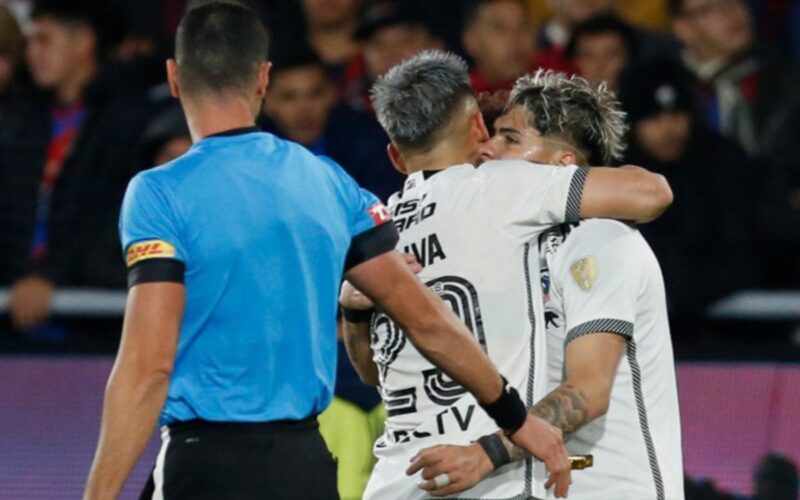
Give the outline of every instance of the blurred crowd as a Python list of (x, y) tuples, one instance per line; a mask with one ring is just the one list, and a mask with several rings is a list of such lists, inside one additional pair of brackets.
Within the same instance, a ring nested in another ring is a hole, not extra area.
[[(385, 151), (387, 139), (372, 113), (369, 96), (371, 84), (393, 65), (424, 49), (447, 48), (468, 58), (475, 92), (502, 96), (520, 75), (545, 67), (573, 73), (616, 90), (631, 122), (626, 161), (663, 173), (672, 185), (676, 202), (660, 220), (641, 228), (660, 260), (666, 280), (674, 331), (680, 336), (716, 300), (737, 290), (751, 287), (800, 288), (800, 28), (800, 2), (785, 0), (288, 0), (246, 0), (271, 30), (271, 81), (259, 126), (339, 162), (361, 185), (385, 199), (400, 186), (402, 176), (392, 168)], [(0, 235), (0, 286), (10, 290), (9, 317), (17, 332), (34, 332), (47, 322), (52, 292), (62, 286), (124, 288), (126, 277), (117, 236), (118, 208), (128, 180), (138, 171), (166, 163), (191, 148), (191, 139), (181, 111), (165, 84), (164, 59), (171, 55), (173, 35), (184, 10), (199, 2), (187, 0), (0, 0)]]

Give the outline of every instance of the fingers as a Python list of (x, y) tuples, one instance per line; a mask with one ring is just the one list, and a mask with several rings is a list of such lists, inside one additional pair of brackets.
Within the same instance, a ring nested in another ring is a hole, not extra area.
[(436, 446), (428, 448), (422, 450), (411, 459), (411, 465), (407, 468), (406, 473), (408, 475), (412, 475), (426, 467), (434, 465), (441, 460), (435, 452), (442, 446)]
[(404, 260), (409, 267), (409, 268), (414, 274), (418, 274), (422, 271), (423, 267), (417, 260), (415, 255), (411, 253), (403, 253), (402, 256)]

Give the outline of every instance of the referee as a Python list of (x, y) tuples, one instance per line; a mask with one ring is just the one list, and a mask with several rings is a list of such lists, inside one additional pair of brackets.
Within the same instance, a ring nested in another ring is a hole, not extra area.
[(236, 4), (212, 3), (190, 10), (181, 22), (176, 39), (176, 59), (166, 62), (171, 93), (180, 98), (195, 145), (186, 154), (167, 165), (138, 174), (130, 183), (122, 208), (120, 231), (129, 271), (129, 294), (119, 352), (107, 386), (99, 442), (85, 491), (85, 499), (115, 499), (143, 451), (157, 421), (161, 425), (163, 444), (143, 498), (184, 499), (336, 499), (336, 467), (318, 432), (316, 417), (331, 402), (336, 362), (335, 319), (338, 287), (343, 275), (397, 322), (420, 352), (468, 390), (517, 444), (530, 451), (533, 440), (550, 442), (553, 456), (563, 456), (564, 471), (569, 467), (560, 435), (533, 435), (533, 426), (516, 391), (507, 386), (463, 325), (434, 294), (420, 284), (394, 249), (398, 236), (385, 208), (332, 162), (316, 157), (302, 147), (260, 132), (253, 126), (268, 85), (267, 34), (253, 12)]

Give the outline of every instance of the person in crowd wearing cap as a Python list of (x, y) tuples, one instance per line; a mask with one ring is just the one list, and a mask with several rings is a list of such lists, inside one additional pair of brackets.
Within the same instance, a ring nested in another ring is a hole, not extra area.
[(346, 104), (337, 102), (335, 88), (326, 73), (322, 62), (308, 46), (298, 46), (294, 48), (274, 53), (272, 60), (271, 82), (265, 105), (261, 124), (264, 129), (305, 146), (315, 154), (327, 156), (338, 162), (363, 187), (385, 200), (401, 186), (403, 176), (393, 168), (385, 151), (388, 139), (384, 131), (370, 114), (355, 111)]
[(125, 68), (104, 63), (122, 33), (102, 2), (40, 0), (35, 4), (27, 47), (27, 60), (35, 86), (44, 92), (45, 102), (40, 112), (33, 117), (25, 140), (38, 143), (39, 157), (2, 165), (12, 185), (2, 216), (10, 228), (4, 245), (8, 256), (5, 263), (11, 271), (10, 316), (17, 329), (27, 330), (43, 323), (49, 314), (50, 300), (54, 287), (61, 285), (124, 286), (125, 273), (119, 257), (121, 251), (116, 235), (118, 207), (127, 181), (132, 175), (136, 148), (147, 117), (146, 98)]
[(715, 300), (755, 282), (756, 262), (752, 234), (754, 222), (750, 205), (741, 200), (752, 200), (758, 189), (753, 187), (754, 168), (738, 145), (708, 129), (696, 114), (689, 78), (678, 65), (667, 60), (651, 60), (633, 64), (623, 72), (620, 82), (619, 96), (631, 122), (630, 147), (626, 162), (639, 162), (664, 175), (670, 181), (676, 200), (674, 206), (660, 219), (640, 229), (653, 248), (661, 264), (667, 290), (673, 329), (678, 336), (687, 335), (702, 319), (708, 306)]
[(187, 152), (192, 144), (191, 136), (184, 116), (179, 106), (171, 105), (156, 115), (150, 122), (145, 130), (142, 136), (140, 170), (162, 165), (171, 161)]
[(799, 101), (800, 71), (758, 44), (754, 37), (752, 16), (744, 0), (670, 0), (669, 5), (674, 18), (673, 32), (683, 45), (682, 61), (696, 79), (698, 88), (703, 98), (703, 110), (708, 121), (713, 129), (735, 140), (751, 155), (760, 153), (762, 135), (777, 111)]
[(416, 0), (366, 0), (359, 12), (358, 23), (355, 34), (361, 50), (359, 56), (352, 59), (345, 69), (340, 89), (341, 98), (353, 108), (360, 111), (373, 112), (369, 96), (369, 89), (376, 80), (393, 66), (426, 49), (442, 48), (442, 42), (433, 32), (427, 19)]
[(510, 90), (517, 78), (542, 65), (541, 61), (535, 60), (534, 29), (527, 16), (525, 3), (521, 0), (475, 0), (467, 3), (465, 14), (465, 25), (462, 40), (463, 47), (474, 63), (470, 73), (470, 78), (473, 89), (476, 93)]

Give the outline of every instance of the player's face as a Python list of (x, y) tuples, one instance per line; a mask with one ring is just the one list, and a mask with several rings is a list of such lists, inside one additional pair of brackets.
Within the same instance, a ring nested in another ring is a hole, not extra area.
[(683, 15), (676, 19), (675, 25), (675, 33), (691, 50), (701, 57), (708, 60), (731, 57), (751, 44), (752, 40), (751, 17), (743, 0), (684, 0)]
[(690, 131), (690, 118), (687, 112), (667, 112), (641, 120), (635, 126), (636, 139), (644, 150), (655, 159), (662, 162), (671, 162), (679, 160), (683, 155), (685, 151)]
[(552, 164), (558, 163), (557, 150), (551, 141), (541, 136), (539, 132), (529, 125), (529, 115), (521, 106), (517, 106), (507, 113), (499, 117), (495, 122), (495, 135), (481, 146), (481, 161), (508, 159), (526, 160), (537, 163)]
[(606, 81), (610, 89), (616, 89), (619, 75), (628, 60), (628, 52), (624, 41), (621, 36), (612, 32), (583, 36), (576, 45), (575, 62), (579, 74), (595, 86)]
[(321, 66), (308, 66), (283, 70), (272, 78), (265, 104), (265, 111), (283, 130), (289, 139), (309, 146), (319, 139), (323, 133), (329, 113), (334, 104), (335, 94)]
[(392, 67), (402, 62), (416, 54), (426, 49), (441, 48), (438, 42), (423, 26), (403, 25), (394, 25), (377, 30), (363, 45), (363, 53), (365, 60), (368, 79), (373, 80), (382, 75)]
[(482, 6), (477, 20), (465, 35), (465, 45), (467, 50), (474, 59), (481, 72), (491, 81), (502, 82), (513, 80), (527, 72), (530, 68), (534, 49), (534, 41), (533, 30), (521, 5), (515, 1), (508, 0), (488, 3)]

